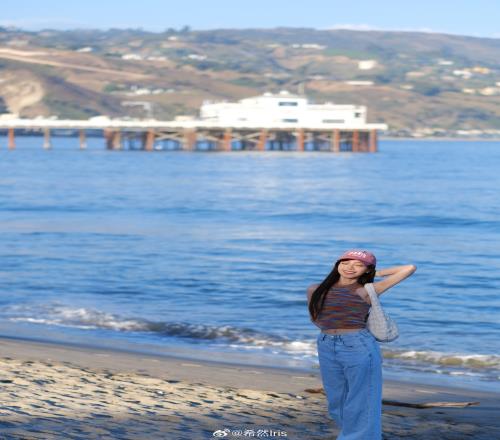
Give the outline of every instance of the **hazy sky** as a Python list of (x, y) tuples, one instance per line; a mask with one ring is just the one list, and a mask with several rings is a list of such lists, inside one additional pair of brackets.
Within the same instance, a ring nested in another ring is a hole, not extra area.
[(87, 0), (79, 2), (51, 0), (1, 0), (0, 25), (11, 25), (31, 30), (47, 28), (68, 29), (79, 27), (90, 28), (128, 27), (159, 31), (170, 27), (177, 28), (187, 25), (194, 29), (233, 28), (267, 28), (280, 26), (309, 27), (324, 29), (342, 27), (358, 29), (415, 30), (500, 38), (500, 0), (313, 0), (309, 1), (279, 0), (182, 0), (178, 1), (162, 0)]

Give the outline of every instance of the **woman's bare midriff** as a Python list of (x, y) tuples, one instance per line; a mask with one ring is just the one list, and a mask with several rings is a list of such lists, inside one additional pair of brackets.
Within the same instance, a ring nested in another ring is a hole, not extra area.
[(321, 330), (322, 333), (331, 334), (342, 334), (358, 332), (364, 328), (356, 328), (354, 329), (331, 329)]

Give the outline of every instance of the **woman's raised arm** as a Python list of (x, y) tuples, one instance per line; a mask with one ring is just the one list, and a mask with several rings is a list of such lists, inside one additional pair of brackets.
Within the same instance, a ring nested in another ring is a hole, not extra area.
[(380, 281), (372, 283), (378, 296), (379, 295), (400, 282), (407, 278), (411, 275), (416, 271), (416, 265), (404, 265), (402, 266), (397, 266), (389, 268), (376, 271), (376, 277), (383, 277), (384, 279)]

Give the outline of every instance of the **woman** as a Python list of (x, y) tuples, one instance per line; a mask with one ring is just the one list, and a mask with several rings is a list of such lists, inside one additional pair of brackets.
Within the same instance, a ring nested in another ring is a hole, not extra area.
[(341, 255), (328, 275), (321, 284), (312, 285), (307, 289), (310, 318), (312, 322), (322, 330), (317, 339), (318, 356), (322, 381), (328, 402), (328, 413), (341, 430), (337, 440), (380, 440), (382, 432), (381, 426), (382, 406), (382, 359), (379, 345), (372, 334), (365, 328), (370, 306), (369, 295), (362, 285), (373, 282), (376, 276), (384, 279), (373, 283), (376, 293), (380, 295), (415, 272), (416, 267), (412, 265), (399, 266), (376, 271), (376, 258), (372, 253), (362, 250), (350, 250)]

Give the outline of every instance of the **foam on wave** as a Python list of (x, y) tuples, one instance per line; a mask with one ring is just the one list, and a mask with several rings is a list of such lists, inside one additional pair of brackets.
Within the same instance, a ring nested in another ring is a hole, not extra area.
[[(228, 325), (217, 326), (179, 322), (167, 322), (153, 321), (137, 318), (128, 318), (105, 312), (83, 308), (72, 308), (67, 306), (54, 305), (37, 307), (36, 312), (37, 317), (33, 317), (35, 310), (31, 307), (14, 306), (6, 313), (11, 321), (26, 322), (39, 324), (63, 326), (85, 329), (104, 329), (121, 332), (141, 332), (170, 337), (189, 338), (196, 340), (207, 340), (234, 348), (247, 349), (268, 349), (276, 353), (289, 354), (305, 358), (316, 358), (316, 345), (315, 338), (300, 340), (294, 340), (281, 336), (263, 332), (248, 328), (240, 328)], [(491, 354), (478, 354), (448, 353), (433, 351), (406, 350), (383, 346), (383, 357), (391, 362), (409, 366), (423, 365), (432, 366), (435, 373), (460, 374), (459, 370), (463, 369), (468, 371), (481, 370), (500, 370), (500, 356)]]

